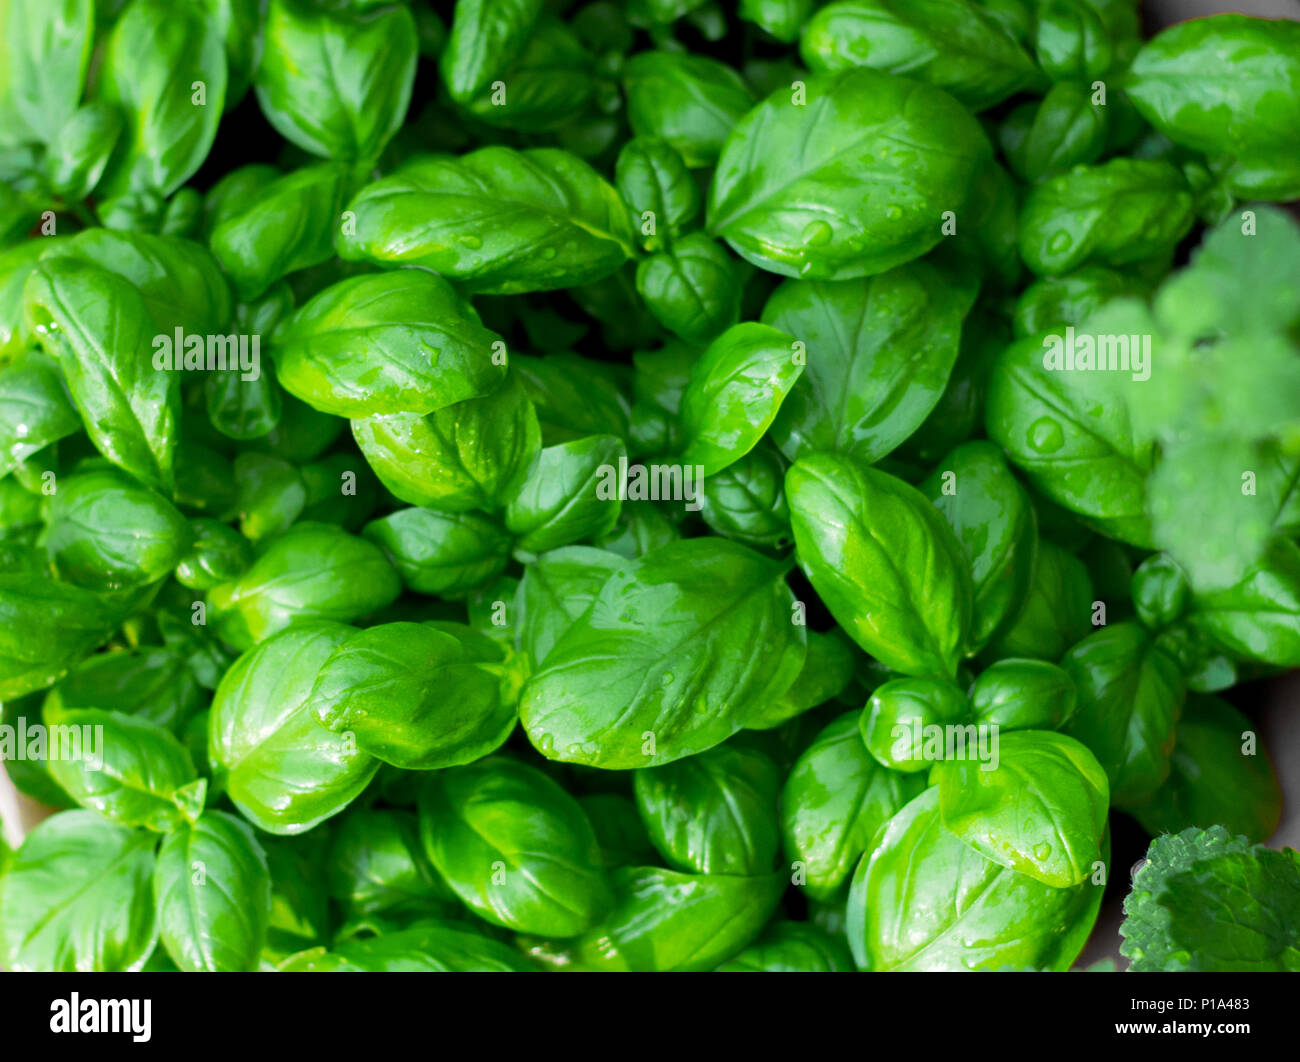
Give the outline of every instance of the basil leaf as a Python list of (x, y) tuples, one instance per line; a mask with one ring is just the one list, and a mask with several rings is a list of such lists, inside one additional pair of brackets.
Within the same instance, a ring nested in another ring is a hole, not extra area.
[(517, 931), (555, 937), (577, 936), (594, 924), (613, 902), (593, 829), (578, 802), (541, 771), (503, 757), (491, 757), (470, 765), (439, 772), (431, 777), (420, 798), (420, 831), (428, 855), (461, 900), (486, 922)]
[(400, 270), (345, 279), (315, 296), (277, 329), (275, 343), (278, 378), (287, 391), (320, 411), (350, 418), (395, 413), (424, 414), (493, 391), (505, 377), (505, 367), (493, 357), (498, 338), (481, 324), (475, 311), (442, 279), (422, 270)]
[(943, 761), (937, 765), (931, 779), (939, 790), (939, 809), (944, 828), (993, 861), (1051, 886), (1064, 888), (1085, 882), (1098, 868), (1107, 818), (1109, 790), (1105, 772), (1090, 751), (1075, 739), (1049, 731), (1019, 730), (1001, 736), (996, 764), (969, 759)]
[(920, 426), (942, 395), (958, 356), (962, 320), (969, 305), (930, 265), (919, 263), (898, 268), (869, 279), (832, 283), (793, 280), (782, 283), (763, 308), (763, 320), (806, 345), (806, 366), (772, 427), (772, 438), (791, 461), (813, 451), (839, 452), (871, 464), (890, 453)]
[(209, 748), (217, 778), (243, 815), (262, 830), (281, 835), (299, 834), (343, 810), (367, 786), (380, 764), (354, 742), (335, 735), (315, 722), (307, 704), (317, 674), (334, 650), (354, 633), (350, 627), (328, 622), (299, 624), (272, 637), (241, 655), (225, 674), (214, 696), (210, 719)]
[(255, 969), (266, 934), (271, 905), (271, 880), (265, 854), (252, 829), (239, 818), (212, 810), (166, 837), (159, 851), (153, 877), (153, 890), (161, 941), (170, 957), (182, 971), (194, 972), (246, 971)]
[(711, 190), (708, 217), (710, 231), (722, 237), (747, 261), (778, 274), (808, 279), (843, 280), (879, 273), (924, 254), (942, 238), (935, 217), (943, 210), (960, 211), (991, 148), (970, 113), (940, 89), (867, 69), (808, 78), (797, 101), (789, 89), (779, 89), (734, 125), (719, 159)]
[(770, 326), (750, 322), (730, 327), (715, 340), (693, 366), (690, 381), (681, 396), (681, 417), (684, 436), (683, 463), (699, 465), (706, 478), (726, 468), (753, 449), (776, 417), (782, 402), (803, 372), (792, 337)]
[(401, 622), (381, 624), (355, 633), (338, 645), (320, 667), (305, 706), (317, 723), (340, 736), (349, 736), (361, 749), (383, 761), (405, 769), (425, 770), (469, 763), (501, 746), (515, 726), (514, 703), (506, 698), (497, 672), (472, 643), (463, 642), (445, 631), (421, 624)]
[(431, 156), (416, 158), (362, 189), (347, 208), (356, 221), (337, 241), (343, 259), (421, 265), (462, 283), (466, 291), (499, 294), (542, 291), (588, 283), (609, 275), (628, 259), (634, 247), (629, 211), (611, 186), (586, 163), (566, 151), (547, 147), (520, 151), (503, 147), (486, 147), (459, 157)]
[(804, 628), (792, 624), (793, 597), (784, 582), (784, 567), (735, 544), (719, 540), (697, 539), (671, 543), (653, 550), (612, 574), (586, 613), (564, 633), (523, 689), (519, 714), (531, 741), (548, 758), (615, 769), (659, 765), (711, 748), (745, 725), (745, 715), (781, 692), (794, 681), (805, 650)]
[(780, 846), (777, 811), (781, 779), (777, 765), (761, 752), (739, 746), (721, 745), (692, 757), (658, 767), (635, 771), (636, 802), (653, 844), (671, 868), (694, 873), (754, 876), (771, 872)]
[(321, 10), (300, 0), (270, 0), (263, 31), (264, 45), (253, 78), (260, 108), (275, 130), (298, 147), (317, 156), (341, 160), (373, 161), (401, 126), (410, 101), (418, 57), (414, 19), (406, 6), (397, 5), (356, 15)]
[(51, 817), (33, 829), (0, 880), (0, 961), (10, 971), (115, 972), (140, 970), (157, 942), (153, 897), (149, 885), (154, 870), (156, 835), (110, 823), (91, 811), (68, 811)]
[[(942, 827), (939, 787), (931, 787), (904, 807), (887, 825), (873, 854), (861, 861), (853, 880), (847, 908), (848, 940), (860, 970), (1068, 970), (1085, 944), (1098, 913), (1104, 887), (1089, 880), (1069, 888), (1055, 888), (990, 860)], [(1103, 846), (1103, 861), (1109, 861), (1109, 842)]]
[(1080, 642), (1063, 657), (1061, 664), (1074, 681), (1079, 693), (1079, 709), (1064, 731), (1084, 743), (1096, 756), (1109, 777), (1112, 802), (1122, 806), (1142, 800), (1154, 792), (1168, 777), (1175, 728), (1185, 696), (1185, 680), (1175, 660), (1161, 649), (1150, 634), (1137, 623), (1127, 622), (1106, 627)]
[(882, 825), (922, 789), (921, 779), (882, 767), (865, 749), (858, 732), (858, 714), (855, 710), (838, 717), (817, 735), (792, 768), (782, 793), (782, 831), (786, 856), (802, 874), (803, 888), (811, 898), (828, 900), (837, 894)]
[(797, 461), (786, 474), (786, 490), (797, 551), (810, 582), (847, 633), (887, 667), (907, 674), (938, 677), (953, 676), (970, 631), (971, 581), (961, 547), (942, 516), (919, 492), (900, 480), (837, 455), (815, 454)]

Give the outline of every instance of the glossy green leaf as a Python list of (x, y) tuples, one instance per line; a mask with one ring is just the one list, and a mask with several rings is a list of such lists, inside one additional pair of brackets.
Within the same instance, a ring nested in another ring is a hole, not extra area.
[(299, 309), (275, 333), (275, 357), (279, 380), (286, 390), (318, 410), (347, 418), (399, 413), (425, 414), (493, 391), (505, 377), (504, 361), (495, 356), (502, 347), (496, 335), (482, 326), (474, 309), (444, 280), (424, 270), (412, 269), (354, 277), (332, 285)]
[(417, 55), (415, 23), (407, 7), (396, 5), (356, 15), (322, 10), (301, 0), (270, 0), (263, 30), (264, 42), (253, 80), (261, 110), (275, 130), (298, 147), (317, 156), (341, 160), (373, 161), (404, 120), (414, 84)]
[(498, 672), (473, 644), (427, 625), (401, 622), (382, 624), (354, 633), (336, 647), (320, 668), (305, 706), (317, 723), (383, 761), (405, 769), (427, 770), (468, 763), (498, 748), (515, 726), (514, 704), (506, 698)]
[(402, 509), (366, 525), (363, 532), (365, 538), (379, 547), (388, 558), (407, 587), (419, 593), (440, 595), (457, 593), (481, 587), (503, 571), (508, 563), (511, 538), (501, 526), (488, 517), (475, 513), (446, 513), (426, 508)]
[(833, 454), (815, 454), (797, 461), (787, 473), (786, 488), (798, 556), (814, 588), (851, 638), (888, 667), (909, 674), (940, 677), (953, 675), (968, 637), (971, 607), (971, 582), (962, 548), (941, 515), (918, 491), (894, 477)]
[(942, 827), (939, 787), (931, 787), (904, 807), (887, 825), (873, 854), (862, 860), (854, 877), (847, 912), (849, 942), (860, 970), (1068, 970), (1087, 940), (1101, 903), (1103, 887), (1092, 879), (1070, 888), (1055, 888), (988, 859)]
[(667, 864), (674, 869), (701, 874), (763, 875), (771, 871), (780, 847), (777, 806), (782, 777), (776, 764), (757, 750), (725, 744), (673, 763), (636, 771), (635, 788), (638, 807), (652, 841)]
[(0, 881), (0, 961), (10, 971), (73, 972), (112, 972), (140, 970), (156, 945), (157, 932), (150, 881), (154, 871), (156, 835), (115, 825), (88, 811), (68, 811), (47, 819), (30, 833)]
[(788, 334), (767, 325), (751, 322), (733, 326), (717, 337), (693, 366), (689, 383), (681, 396), (681, 414), (684, 437), (683, 463), (699, 465), (705, 478), (723, 470), (753, 449), (776, 417), (782, 404), (803, 371), (796, 342)]
[(884, 768), (868, 752), (858, 734), (858, 711), (842, 714), (820, 732), (795, 763), (784, 786), (781, 799), (782, 831), (785, 853), (809, 897), (827, 901), (838, 893), (864, 852), (868, 851), (879, 829), (924, 787), (921, 777)]
[(1185, 679), (1175, 660), (1162, 650), (1149, 633), (1137, 623), (1128, 622), (1105, 627), (1073, 647), (1060, 662), (1078, 689), (1079, 709), (1064, 731), (1084, 743), (1096, 756), (1109, 777), (1112, 801), (1121, 806), (1141, 801), (1154, 792), (1168, 777), (1177, 721), (1185, 698)]
[(519, 151), (503, 147), (487, 147), (459, 157), (420, 156), (362, 189), (346, 209), (354, 216), (353, 228), (340, 234), (337, 247), (342, 258), (424, 266), (463, 284), (468, 291), (501, 294), (540, 291), (588, 283), (609, 275), (632, 255), (633, 235), (628, 210), (612, 187), (586, 163), (562, 149), (542, 148)]
[(584, 932), (611, 907), (612, 896), (592, 827), (578, 802), (539, 770), (503, 757), (492, 757), (471, 765), (436, 773), (422, 791), (420, 801), (420, 831), (428, 855), (461, 900), (485, 921), (516, 931), (554, 937), (575, 936)]
[(784, 567), (738, 545), (715, 539), (689, 539), (656, 548), (610, 576), (586, 613), (560, 637), (545, 662), (524, 687), (519, 714), (534, 746), (549, 758), (610, 768), (648, 767), (670, 762), (714, 746), (743, 726), (747, 714), (792, 684), (805, 652), (804, 627), (792, 625), (793, 596), (784, 582)]
[(942, 238), (937, 216), (944, 210), (960, 211), (990, 148), (976, 121), (943, 90), (869, 69), (854, 69), (837, 74), (815, 76), (798, 85), (799, 101), (791, 88), (780, 89), (736, 123), (719, 158), (709, 200), (709, 228), (749, 262), (782, 275), (816, 279), (848, 279), (876, 274), (926, 253)]
[(872, 464), (889, 453), (915, 431), (938, 402), (956, 362), (967, 303), (931, 266), (921, 263), (896, 268), (873, 278), (837, 283), (791, 280), (783, 283), (765, 305), (762, 319), (805, 345), (806, 370), (794, 386), (772, 428), (772, 438), (791, 461), (813, 451), (839, 452)]
[(343, 810), (367, 786), (380, 764), (355, 743), (319, 726), (306, 704), (319, 671), (334, 650), (353, 634), (353, 629), (336, 623), (303, 623), (270, 638), (241, 655), (224, 675), (214, 697), (210, 719), (209, 748), (218, 779), (243, 815), (265, 832), (286, 835), (301, 833)]
[(246, 971), (255, 969), (266, 934), (271, 905), (271, 881), (266, 856), (251, 827), (236, 817), (214, 811), (205, 813), (192, 825), (185, 825), (164, 840), (154, 869), (153, 886), (161, 942), (179, 969), (190, 972)]

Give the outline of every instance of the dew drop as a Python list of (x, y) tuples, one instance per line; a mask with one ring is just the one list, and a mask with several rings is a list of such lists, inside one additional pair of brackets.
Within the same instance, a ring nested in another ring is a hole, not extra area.
[(814, 247), (823, 246), (829, 243), (833, 237), (834, 233), (832, 228), (827, 222), (818, 220), (807, 225), (801, 235), (802, 242), (808, 247)]
[(1036, 452), (1042, 454), (1054, 453), (1064, 445), (1064, 434), (1059, 422), (1049, 417), (1043, 417), (1034, 421), (1029, 428), (1029, 445)]

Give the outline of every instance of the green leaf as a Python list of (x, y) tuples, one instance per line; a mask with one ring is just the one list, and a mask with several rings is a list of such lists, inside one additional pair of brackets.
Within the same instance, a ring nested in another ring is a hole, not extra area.
[(786, 486), (798, 556), (811, 583), (843, 628), (859, 645), (893, 670), (920, 676), (947, 677), (954, 675), (969, 634), (972, 588), (962, 548), (939, 512), (914, 488), (892, 476), (860, 466), (848, 458), (830, 454), (815, 454), (797, 461), (787, 473)]
[(649, 252), (668, 247), (670, 239), (680, 234), (698, 215), (702, 199), (700, 188), (690, 173), (680, 153), (666, 141), (655, 137), (635, 137), (624, 144), (618, 155), (615, 172), (617, 189), (639, 223), (643, 247)]
[(1092, 632), (1094, 619), (1094, 590), (1088, 568), (1076, 556), (1051, 541), (1042, 538), (1038, 544), (1032, 584), (1022, 609), (1012, 626), (987, 649), (984, 655), (992, 659), (1000, 657), (1025, 657), (1047, 661), (1058, 661), (1065, 651)]
[[(724, 875), (693, 875), (652, 867), (631, 867), (614, 870), (612, 878), (616, 906), (604, 920), (565, 947), (563, 962), (579, 970), (649, 972), (711, 970), (739, 952), (756, 937), (778, 904), (785, 880), (779, 874), (751, 877)], [(533, 952), (542, 958), (545, 948)]]
[(143, 646), (91, 655), (80, 661), (46, 696), (41, 710), (47, 721), (54, 722), (57, 716), (68, 709), (95, 708), (140, 718), (175, 732), (201, 708), (204, 696), (185, 655), (171, 647)]
[(523, 623), (520, 639), (522, 648), (528, 653), (535, 668), (540, 666), (563, 635), (588, 609), (612, 574), (627, 567), (627, 559), (610, 551), (583, 546), (567, 546), (543, 554), (527, 565), (520, 591)]
[(613, 899), (600, 856), (595, 833), (578, 802), (541, 771), (504, 757), (491, 757), (474, 764), (436, 773), (420, 792), (420, 831), (427, 853), (457, 895), (475, 913), (487, 922), (520, 932), (565, 938), (583, 933), (605, 913)]
[(1001, 736), (996, 763), (948, 759), (937, 765), (930, 779), (938, 787), (940, 813), (944, 828), (993, 861), (1051, 886), (1064, 888), (1085, 882), (1098, 868), (1107, 818), (1109, 790), (1105, 772), (1090, 751), (1075, 739), (1046, 730), (1017, 730)]
[(636, 274), (637, 289), (657, 321), (668, 330), (688, 342), (704, 343), (736, 323), (740, 311), (741, 281), (734, 261), (723, 247), (702, 233), (692, 233), (674, 241), (671, 251), (653, 255), (641, 261)]
[[(882, 766), (908, 773), (926, 771), (948, 755), (951, 747), (955, 756), (978, 755), (983, 762), (989, 754), (974, 730), (961, 725), (969, 718), (969, 706), (965, 695), (950, 682), (924, 678), (900, 678), (886, 681), (875, 689), (860, 717), (859, 728), (864, 746)], [(934, 742), (932, 735), (939, 735), (943, 740)], [(975, 751), (967, 752), (967, 740)]]
[(541, 428), (543, 444), (548, 446), (586, 436), (608, 434), (628, 439), (631, 407), (616, 367), (568, 353), (562, 353), (541, 357), (518, 355), (511, 358), (511, 368), (520, 375), (526, 391), (536, 410)]
[(333, 237), (346, 201), (355, 192), (353, 167), (342, 163), (324, 163), (305, 167), (258, 186), (248, 200), (235, 202), (212, 229), (210, 240), (213, 252), (245, 302), (256, 298), (283, 276), (331, 259), (334, 252)]
[(785, 853), (797, 872), (802, 871), (803, 888), (812, 899), (829, 900), (837, 895), (863, 853), (867, 852), (880, 828), (924, 787), (921, 777), (884, 768), (867, 751), (858, 733), (859, 712), (851, 710), (823, 728), (795, 763), (786, 781), (781, 798), (782, 831)]
[(271, 539), (251, 567), (235, 581), (215, 587), (208, 596), (221, 637), (242, 650), (294, 623), (321, 620), (348, 622), (388, 605), (397, 597), (402, 587), (397, 573), (377, 545), (330, 525), (304, 522)]
[(397, 413), (423, 414), (494, 391), (505, 377), (504, 361), (495, 356), (503, 346), (496, 335), (482, 326), (476, 312), (446, 281), (424, 270), (405, 269), (344, 279), (319, 293), (276, 330), (275, 354), (279, 380), (289, 392), (320, 411), (350, 418)]
[(125, 131), (97, 193), (104, 199), (141, 193), (168, 196), (188, 180), (203, 163), (215, 139), (227, 88), (227, 67), (223, 42), (216, 23), (195, 4), (174, 4), (164, 0), (133, 0), (113, 25), (106, 42), (97, 87), (103, 99), (121, 109), (125, 119)]
[(138, 588), (163, 578), (176, 566), (189, 542), (189, 525), (179, 511), (162, 496), (118, 470), (111, 468), (63, 477), (48, 509), (45, 545), (54, 568), (63, 580), (98, 591)]
[[(45, 260), (70, 259), (84, 265), (101, 268), (130, 281), (138, 290), (150, 317), (161, 333), (172, 334), (177, 327), (187, 334), (223, 333), (230, 327), (232, 311), (230, 288), (219, 264), (201, 244), (179, 237), (93, 228), (48, 245)], [(155, 353), (160, 349), (156, 339), (150, 344)], [(182, 355), (178, 343), (175, 356)]]
[(457, 4), (449, 36), (441, 52), (440, 65), (443, 80), (453, 99), (465, 104), (501, 75), (524, 49), (536, 21), (544, 6), (542, 0), (466, 0)]
[(799, 53), (814, 73), (832, 73), (861, 66), (914, 78), (945, 90), (973, 111), (981, 111), (1018, 92), (1041, 87), (1042, 76), (1027, 53), (979, 4), (964, 0), (844, 0), (824, 6), (804, 26)]
[(713, 165), (734, 125), (754, 106), (754, 97), (742, 78), (733, 70), (715, 59), (680, 52), (646, 51), (634, 55), (624, 67), (623, 86), (627, 99), (628, 119), (635, 136), (661, 139), (677, 151), (690, 168)]
[(680, 761), (635, 772), (635, 790), (638, 808), (656, 848), (670, 868), (694, 873), (754, 876), (771, 872), (780, 846), (777, 808), (781, 779), (778, 767), (771, 759), (754, 749), (724, 744)]
[(362, 452), (385, 486), (404, 502), (450, 512), (499, 509), (518, 491), (541, 445), (537, 415), (517, 373), (513, 373), (492, 393), (448, 406), (424, 416), (402, 413), (353, 420), (352, 433)]
[(336, 623), (304, 623), (275, 635), (241, 655), (227, 671), (215, 693), (210, 717), (209, 750), (218, 779), (242, 814), (259, 828), (273, 834), (300, 834), (341, 811), (365, 789), (379, 767), (379, 761), (360, 749), (354, 741), (335, 735), (315, 722), (307, 703), (318, 673), (335, 649), (354, 633), (353, 629)]
[(1131, 971), (1290, 972), (1300, 970), (1300, 858), (1295, 850), (1274, 851), (1230, 835), (1221, 825), (1202, 830), (1194, 828), (1156, 839), (1134, 878), (1133, 890), (1125, 901), (1121, 953), (1131, 960)]
[(1253, 723), (1228, 703), (1214, 696), (1190, 696), (1176, 730), (1170, 776), (1148, 801), (1132, 808), (1132, 813), (1152, 836), (1178, 832), (1193, 826), (1224, 825), (1231, 833), (1244, 835), (1249, 842), (1260, 842), (1269, 838), (1277, 827), (1284, 807), (1282, 793), (1270, 759), (1260, 742)]
[(51, 142), (44, 163), (44, 171), (53, 190), (71, 199), (86, 199), (100, 180), (122, 133), (125, 124), (121, 113), (113, 104), (97, 100), (85, 103), (69, 116)]
[(264, 45), (253, 79), (261, 110), (276, 131), (301, 149), (323, 158), (367, 162), (375, 160), (405, 119), (415, 77), (418, 54), (414, 19), (406, 6), (396, 5), (355, 15), (325, 11), (300, 0), (271, 0), (263, 29)]
[(790, 88), (779, 89), (734, 125), (720, 157), (711, 190), (708, 215), (710, 231), (724, 238), (741, 257), (771, 272), (808, 279), (841, 280), (876, 274), (924, 254), (942, 239), (938, 217), (944, 210), (960, 211), (991, 149), (977, 122), (943, 90), (868, 69), (854, 69), (838, 74), (812, 77), (801, 83), (799, 99)]
[(1249, 154), (1258, 149), (1270, 149), (1287, 140), (1300, 122), (1300, 27), (1285, 20), (1266, 21), (1237, 14), (1219, 14), (1175, 24), (1156, 36), (1139, 51), (1123, 83), (1126, 92), (1144, 118), (1175, 143), (1207, 153)]
[(406, 586), (419, 593), (436, 595), (457, 594), (483, 586), (503, 572), (509, 561), (510, 535), (492, 519), (477, 513), (445, 513), (426, 508), (407, 508), (366, 524), (363, 533), (365, 538), (382, 549)]
[(1023, 261), (1038, 275), (1058, 276), (1090, 264), (1117, 266), (1135, 263), (1172, 249), (1189, 231), (1195, 219), (1194, 198), (1182, 174), (1172, 163), (1159, 159), (1116, 158), (1094, 166), (1080, 166), (1031, 188), (1020, 214), (1019, 241)]
[(0, 476), (6, 476), (43, 449), (81, 429), (81, 420), (64, 393), (60, 374), (54, 362), (36, 351), (29, 351), (0, 368)]
[(539, 452), (515, 494), (509, 499), (504, 516), (505, 526), (516, 538), (516, 548), (538, 554), (582, 540), (594, 540), (610, 532), (619, 518), (622, 502), (618, 488), (627, 455), (622, 441), (614, 436), (598, 435), (549, 446)]
[(383, 761), (405, 769), (428, 770), (472, 762), (499, 747), (514, 729), (514, 703), (505, 696), (494, 656), (486, 659), (475, 643), (423, 624), (400, 622), (380, 624), (355, 633), (336, 646), (319, 670), (305, 706), (317, 723)]
[(1252, 566), (1241, 581), (1227, 589), (1194, 595), (1188, 622), (1193, 629), (1234, 657), (1287, 667), (1300, 665), (1300, 625), (1296, 622), (1300, 609), (1300, 548), (1290, 541), (1279, 539), (1258, 563)]
[(189, 972), (222, 972), (255, 970), (265, 937), (271, 908), (271, 882), (266, 856), (252, 829), (244, 821), (218, 811), (206, 812), (191, 826), (184, 826), (165, 839), (158, 854), (153, 879), (153, 890), (162, 945), (180, 969)]
[(747, 714), (785, 690), (796, 676), (805, 651), (804, 627), (792, 624), (793, 596), (784, 581), (784, 567), (736, 544), (716, 539), (689, 539), (656, 548), (611, 575), (585, 614), (562, 636), (524, 688), (519, 715), (535, 747), (549, 758), (613, 769), (656, 766), (694, 754), (720, 743), (745, 724)]
[(549, 290), (589, 283), (609, 275), (632, 255), (634, 238), (627, 208), (610, 185), (586, 163), (562, 149), (542, 148), (520, 151), (504, 147), (486, 147), (456, 158), (445, 156), (419, 156), (362, 189), (347, 208), (355, 216), (354, 229), (343, 231), (336, 244), (343, 259), (424, 266), (460, 283), (469, 292), (504, 294)]
[(171, 492), (179, 408), (177, 375), (154, 370), (151, 354), (156, 327), (139, 292), (131, 283), (109, 272), (71, 260), (56, 258), (39, 262), (28, 279), (24, 297), (25, 317), (45, 348), (57, 359), (70, 395), (81, 415), (90, 439), (105, 457), (148, 485)]
[(1065, 654), (1060, 664), (1076, 683), (1080, 706), (1064, 732), (1084, 743), (1096, 756), (1109, 778), (1112, 801), (1121, 806), (1141, 801), (1154, 792), (1168, 776), (1175, 729), (1185, 695), (1185, 680), (1175, 660), (1157, 645), (1152, 635), (1137, 623), (1128, 622), (1107, 626), (1081, 641)]
[(154, 949), (157, 939), (151, 881), (157, 835), (116, 825), (89, 811), (70, 811), (53, 816), (32, 830), (0, 881), (0, 962), (10, 971), (73, 972), (115, 972), (139, 970)]
[(706, 478), (728, 467), (755, 447), (778, 414), (781, 404), (804, 370), (793, 337), (767, 325), (749, 322), (731, 327), (717, 337), (692, 368), (690, 381), (681, 396), (681, 418), (685, 440), (682, 457), (683, 463), (699, 465)]
[[(1083, 948), (1096, 918), (1104, 889), (1092, 879), (1067, 889), (1050, 886), (994, 862), (943, 828), (940, 813), (940, 789), (932, 786), (905, 806), (886, 826), (873, 853), (861, 860), (853, 880), (847, 908), (848, 939), (859, 968), (875, 971), (906, 970), (1067, 970)], [(1109, 844), (1104, 845), (1103, 862), (1109, 859)]]
[(704, 479), (698, 502), (704, 522), (716, 533), (751, 546), (778, 548), (788, 547), (792, 539), (788, 506), (784, 494), (785, 463), (772, 447), (761, 445), (721, 471)]
[(1008, 658), (992, 663), (976, 678), (969, 691), (970, 708), (973, 720), (979, 725), (1000, 727), (1003, 731), (1027, 729), (1032, 730), (1052, 730), (1060, 728), (1074, 715), (1078, 704), (1078, 694), (1073, 680), (1064, 669), (1044, 660)]
[(107, 640), (120, 618), (92, 592), (56, 581), (36, 572), (16, 572), (11, 574), (0, 574), (0, 700), (8, 700), (51, 685), (85, 654)]
[(196, 774), (188, 752), (170, 732), (148, 719), (88, 707), (59, 712), (56, 725), (76, 728), (81, 737), (80, 757), (51, 759), (50, 774), (78, 804), (124, 826), (143, 827), (166, 834), (183, 823), (183, 814), (175, 799), (176, 792), (195, 780)]
[(362, 809), (351, 811), (341, 819), (332, 836), (327, 867), (327, 887), (330, 895), (351, 912), (369, 914), (393, 910), (439, 911), (456, 898), (422, 850), (415, 814), (400, 809)]
[(970, 563), (974, 594), (970, 648), (978, 650), (1013, 624), (1030, 592), (1037, 550), (1036, 523), (1031, 503), (1023, 488), (1008, 469), (1000, 450), (989, 442), (977, 441), (964, 443), (945, 456), (919, 489), (933, 502), (952, 527)]
[(478, 120), (488, 125), (528, 133), (541, 133), (560, 129), (580, 116), (588, 109), (595, 91), (594, 60), (567, 25), (553, 16), (543, 16), (538, 21), (519, 57), (491, 83), (462, 103)]
[(791, 461), (813, 451), (840, 452), (870, 465), (891, 452), (920, 426), (940, 398), (956, 363), (967, 301), (930, 265), (916, 262), (866, 279), (836, 283), (791, 280), (783, 282), (764, 307), (763, 320), (806, 345), (806, 368), (789, 395), (772, 428), (772, 438)]
[[(1035, 486), (1055, 502), (1084, 517), (1111, 536), (1144, 548), (1151, 545), (1151, 532), (1145, 506), (1146, 479), (1154, 460), (1152, 444), (1136, 432), (1130, 415), (1129, 398), (1135, 388), (1159, 385), (1136, 379), (1129, 372), (1088, 370), (1060, 371), (1048, 366), (1060, 335), (1027, 337), (1008, 347), (993, 367), (987, 398), (986, 423), (990, 437), (1005, 450), (1010, 460), (1027, 474)], [(1100, 316), (1092, 318), (1087, 330), (1094, 336), (1117, 335), (1123, 337), (1142, 328), (1108, 327)]]
[(7, 147), (30, 141), (47, 141), (56, 136), (77, 109), (94, 43), (95, 3), (91, 0), (51, 0), (47, 3), (11, 2), (0, 9), (0, 143)]

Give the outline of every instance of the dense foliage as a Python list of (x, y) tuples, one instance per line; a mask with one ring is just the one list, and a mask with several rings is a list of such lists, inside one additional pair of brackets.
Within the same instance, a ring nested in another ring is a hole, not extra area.
[(1124, 950), (1136, 969), (1300, 969), (1300, 863), (1264, 846), (1282, 810), (1279, 784), (1234, 686), (1300, 666), (1300, 229), (1276, 203), (1300, 198), (1300, 24), (1226, 15), (1186, 22), (1144, 42), (1134, 0), (593, 0), (460, 0), (445, 18), (419, 0), (0, 0), (0, 748), (15, 786), (59, 810), (0, 858), (0, 966), (18, 970), (747, 970), (1066, 969), (1076, 962), (1104, 900), (1130, 888), (1112, 864), (1112, 826), (1157, 837), (1128, 897)]

